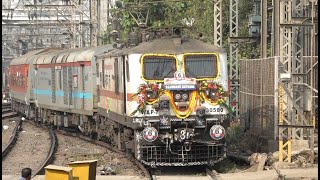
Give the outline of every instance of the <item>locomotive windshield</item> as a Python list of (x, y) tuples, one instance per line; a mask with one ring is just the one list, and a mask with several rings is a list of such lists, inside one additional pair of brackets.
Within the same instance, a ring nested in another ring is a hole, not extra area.
[(217, 59), (216, 55), (212, 54), (200, 54), (198, 55), (185, 55), (184, 58), (185, 68), (186, 76), (192, 78), (212, 78), (216, 77), (218, 72), (217, 69)]
[(170, 78), (174, 76), (174, 72), (176, 71), (176, 59), (172, 57), (163, 56), (165, 57), (157, 56), (145, 56), (143, 59), (143, 74), (145, 79), (150, 80), (162, 80), (165, 78)]

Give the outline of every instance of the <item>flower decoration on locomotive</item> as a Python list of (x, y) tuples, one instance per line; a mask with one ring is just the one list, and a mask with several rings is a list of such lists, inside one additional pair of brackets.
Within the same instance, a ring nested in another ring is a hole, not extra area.
[(228, 92), (225, 92), (223, 89), (222, 85), (219, 84), (215, 82), (211, 82), (201, 81), (203, 82), (199, 82), (198, 85), (197, 91), (201, 100), (202, 103), (206, 101), (212, 104), (221, 104), (225, 103), (225, 98), (229, 96)]
[(229, 104), (227, 106), (225, 99), (229, 96), (228, 92), (224, 92), (222, 85), (215, 82), (199, 81), (201, 82), (197, 82), (196, 91), (197, 92), (195, 98), (190, 98), (190, 101), (188, 105), (188, 113), (184, 112), (179, 112), (175, 106), (172, 94), (167, 90), (164, 89), (161, 83), (152, 82), (152, 83), (141, 84), (138, 88), (138, 92), (131, 97), (138, 97), (138, 106), (136, 110), (131, 113), (132, 116), (138, 112), (142, 113), (146, 110), (146, 105), (151, 105), (159, 101), (160, 95), (164, 94), (168, 96), (170, 100), (170, 103), (176, 115), (181, 118), (190, 115), (190, 111), (196, 107), (189, 107), (192, 106), (196, 106), (200, 104), (192, 101), (200, 101), (202, 103), (206, 102), (213, 105), (217, 105), (217, 104), (226, 106), (231, 113), (233, 111)]
[(147, 104), (153, 104), (158, 101), (158, 99), (163, 91), (161, 84), (153, 83), (148, 83), (146, 84), (140, 84), (138, 88), (138, 92), (132, 96), (132, 98), (137, 97), (138, 97), (138, 104), (139, 104), (136, 110), (131, 113), (132, 116), (138, 112), (143, 113), (145, 109)]

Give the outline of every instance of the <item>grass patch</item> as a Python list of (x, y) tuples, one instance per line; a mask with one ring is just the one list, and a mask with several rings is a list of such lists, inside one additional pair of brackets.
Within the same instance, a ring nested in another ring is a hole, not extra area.
[(232, 173), (237, 172), (238, 168), (239, 169), (236, 163), (232, 161), (228, 158), (225, 159), (214, 165), (214, 169), (219, 173)]

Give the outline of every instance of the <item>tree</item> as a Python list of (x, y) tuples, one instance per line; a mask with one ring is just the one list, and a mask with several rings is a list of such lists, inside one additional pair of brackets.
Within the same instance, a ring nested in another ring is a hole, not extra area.
[[(162, 3), (152, 3), (144, 4), (150, 10), (148, 27), (161, 27), (184, 26), (188, 27), (183, 32), (183, 34), (196, 39), (201, 33), (206, 41), (213, 44), (214, 32), (213, 22), (214, 0), (182, 0), (178, 2), (172, 2), (164, 0)], [(248, 30), (249, 16), (253, 10), (254, 1), (250, 0), (239, 0), (238, 4), (239, 6), (239, 36), (244, 37), (249, 37)], [(113, 13), (120, 12), (121, 36), (122, 40), (126, 39), (130, 31), (132, 31), (137, 25), (128, 12), (120, 8), (113, 9)], [(223, 34), (223, 46), (228, 52), (229, 46), (228, 42), (229, 34), (229, 8), (230, 0), (222, 0), (222, 12)], [(240, 58), (258, 57), (260, 53), (260, 49), (258, 45), (261, 41), (257, 41), (257, 43), (251, 44), (244, 44), (239, 46)], [(126, 7), (126, 3), (132, 2), (136, 2), (136, 0), (121, 0), (123, 7)], [(153, 2), (151, 0), (147, 2)]]

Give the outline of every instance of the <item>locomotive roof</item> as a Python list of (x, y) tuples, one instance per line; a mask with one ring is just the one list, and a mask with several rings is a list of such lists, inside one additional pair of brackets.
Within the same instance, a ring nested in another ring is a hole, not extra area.
[(70, 62), (91, 61), (92, 57), (98, 54), (105, 52), (107, 52), (113, 49), (112, 45), (103, 45), (105, 46), (89, 47), (72, 49), (50, 48), (31, 51), (23, 55), (12, 60), (10, 64), (11, 65), (27, 64), (31, 61), (35, 64), (50, 64), (54, 58), (55, 56), (55, 63)]
[(175, 42), (180, 40), (180, 38), (163, 38), (159, 39), (155, 39), (148, 42), (144, 42), (139, 44), (138, 46), (125, 48), (123, 49), (115, 50), (107, 54), (106, 55), (116, 56), (130, 54), (144, 54), (148, 53), (169, 54), (176, 54), (189, 53), (216, 52), (221, 53), (225, 52), (224, 49), (202, 41), (194, 39), (185, 38), (181, 38), (181, 44)]

